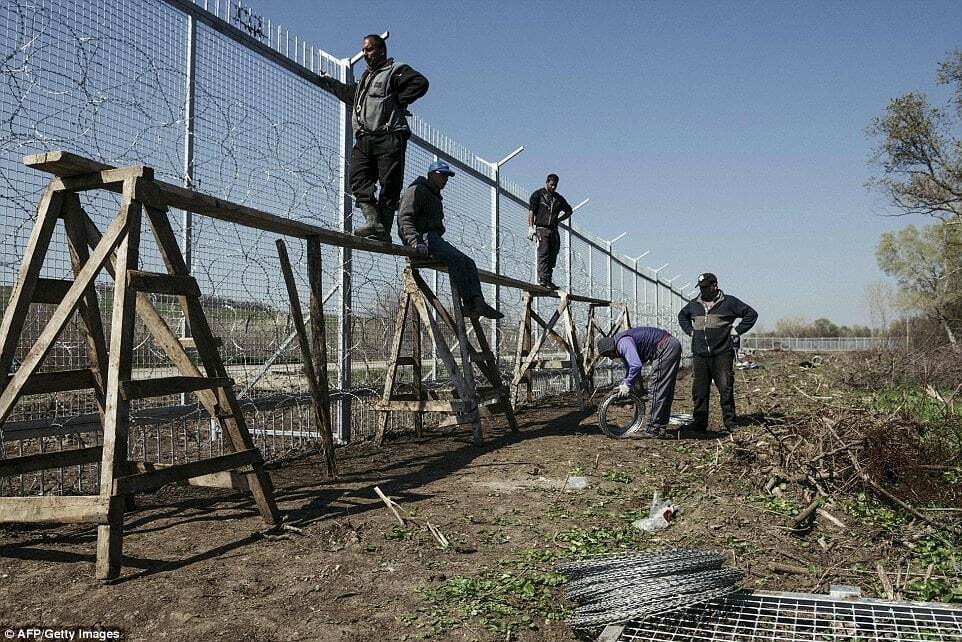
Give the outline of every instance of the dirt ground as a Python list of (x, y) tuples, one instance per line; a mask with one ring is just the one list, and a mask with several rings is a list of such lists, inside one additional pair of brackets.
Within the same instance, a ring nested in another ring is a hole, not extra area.
[[(594, 412), (578, 412), (570, 400), (551, 400), (519, 411), (520, 434), (511, 434), (501, 422), (488, 425), (485, 446), (473, 447), (468, 432), (437, 431), (423, 437), (396, 434), (379, 450), (366, 443), (338, 450), (339, 478), (327, 481), (318, 455), (294, 461), (271, 471), (289, 530), (267, 531), (247, 497), (223, 491), (172, 486), (137, 498), (137, 511), (128, 515), (122, 579), (105, 585), (93, 579), (96, 530), (87, 526), (0, 529), (0, 626), (98, 626), (121, 629), (128, 640), (405, 640), (409, 639), (558, 641), (579, 639), (561, 619), (569, 606), (550, 571), (553, 560), (571, 555), (627, 549), (687, 548), (725, 550), (746, 576), (744, 587), (824, 593), (832, 583), (860, 585), (868, 596), (878, 590), (877, 560), (895, 569), (905, 549), (877, 526), (846, 513), (844, 505), (825, 505), (844, 527), (820, 517), (810, 532), (794, 534), (789, 511), (776, 511), (764, 488), (771, 475), (752, 456), (752, 446), (769, 438), (759, 400), (772, 382), (772, 368), (783, 367), (799, 382), (821, 373), (797, 368), (798, 356), (771, 356), (766, 368), (737, 372), (740, 429), (732, 435), (719, 432), (689, 433), (672, 440), (608, 439), (599, 432)], [(656, 489), (683, 508), (669, 529), (652, 535), (631, 528), (631, 521), (645, 514)], [(395, 499), (410, 520), (403, 529), (373, 491), (375, 486)], [(683, 372), (676, 391), (675, 413), (690, 412), (690, 378)], [(565, 481), (572, 475), (587, 477), (588, 488), (571, 492)], [(781, 574), (770, 571), (770, 562), (794, 566), (805, 572)], [(426, 528), (429, 521), (451, 542), (442, 548)], [(717, 401), (713, 396), (713, 428), (719, 427)]]

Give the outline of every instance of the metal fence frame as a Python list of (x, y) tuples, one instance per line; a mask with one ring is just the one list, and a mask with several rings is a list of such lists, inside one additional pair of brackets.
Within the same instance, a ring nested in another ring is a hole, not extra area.
[[(206, 70), (198, 64), (198, 51), (212, 32), (239, 45), (255, 56), (290, 73), (298, 82), (316, 86), (317, 74), (322, 70), (346, 82), (353, 82), (355, 65), (361, 60), (360, 54), (341, 59), (308, 44), (236, 0), (147, 0), (144, 6), (164, 6), (183, 17), (184, 34), (178, 34), (173, 48), (183, 46), (183, 153), (178, 170), (186, 187), (195, 187), (196, 160), (195, 129), (202, 112), (198, 111), (197, 78)], [(564, 261), (559, 261), (557, 281), (574, 290), (605, 287), (609, 299), (627, 304), (634, 324), (657, 325), (678, 334), (674, 316), (684, 303), (684, 289), (671, 285), (678, 277), (665, 281), (659, 273), (666, 267), (651, 269), (611, 249), (617, 239), (605, 240), (578, 226), (562, 224)], [(416, 149), (418, 154), (443, 159), (488, 191), (489, 212), (471, 212), (476, 218), (489, 220), (489, 246), (479, 266), (502, 274), (505, 243), (510, 236), (516, 239), (519, 214), (527, 211), (527, 189), (503, 176), (502, 167), (524, 149), (520, 147), (496, 163), (484, 160), (416, 117), (412, 118), (409, 150)], [(334, 288), (339, 292), (337, 303), (336, 397), (339, 408), (333, 414), (336, 433), (342, 444), (351, 441), (351, 424), (357, 420), (357, 412), (351, 407), (355, 383), (352, 376), (352, 348), (354, 341), (351, 317), (355, 302), (355, 262), (350, 249), (338, 249), (337, 260), (339, 266)], [(339, 229), (351, 233), (353, 209), (349, 186), (347, 163), (353, 140), (348, 106), (337, 102), (337, 168)], [(196, 220), (190, 212), (183, 212), (180, 221), (182, 249), (189, 266), (193, 263)], [(125, 0), (76, 0), (87, 12), (93, 8), (107, 15), (124, 15)], [(500, 346), (499, 337), (509, 326), (490, 323), (491, 344), (496, 351)], [(605, 282), (599, 285), (593, 275), (600, 266), (605, 266)], [(558, 381), (547, 381), (545, 390), (558, 391)], [(535, 255), (529, 246), (514, 251), (529, 252), (532, 269)], [(502, 306), (502, 292), (495, 288), (495, 304)], [(436, 380), (438, 371), (436, 358), (429, 377)], [(529, 280), (530, 274), (511, 275)], [(508, 209), (517, 215), (505, 218)], [(186, 337), (190, 328), (180, 327)], [(510, 355), (501, 354), (503, 364)]]

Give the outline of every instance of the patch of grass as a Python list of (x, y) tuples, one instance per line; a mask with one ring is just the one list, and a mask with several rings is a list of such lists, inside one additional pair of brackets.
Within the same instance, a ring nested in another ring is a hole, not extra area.
[(946, 540), (938, 537), (929, 537), (919, 540), (914, 551), (912, 567), (925, 569), (929, 577), (918, 577), (907, 582), (905, 586), (905, 596), (912, 600), (943, 602), (962, 602), (962, 579), (959, 564), (959, 549)]
[(765, 497), (763, 501), (765, 507), (768, 511), (787, 516), (796, 516), (802, 508), (793, 500), (783, 496), (771, 495)]
[(555, 542), (565, 544), (573, 557), (577, 558), (606, 553), (616, 552), (628, 549), (631, 545), (638, 544), (641, 539), (641, 532), (627, 524), (612, 527), (596, 526), (570, 529), (560, 532), (555, 538)]
[(408, 540), (412, 538), (412, 532), (400, 526), (396, 525), (389, 531), (384, 534), (384, 538), (388, 540), (399, 541)]
[[(869, 407), (875, 410), (883, 412), (891, 412), (900, 408), (907, 410), (916, 421), (928, 425), (939, 425), (952, 413), (943, 403), (927, 395), (924, 387), (906, 386), (898, 386), (884, 389), (874, 392), (868, 403)], [(957, 417), (962, 417), (962, 406), (953, 412)], [(951, 394), (951, 390), (942, 391), (947, 398)]]
[(630, 483), (632, 481), (632, 477), (625, 472), (614, 470), (606, 470), (603, 474), (603, 478), (614, 482), (626, 484)]
[[(432, 633), (439, 634), (471, 621), (476, 621), (486, 628), (499, 633), (537, 628), (539, 619), (560, 620), (568, 616), (568, 611), (561, 605), (555, 589), (566, 581), (564, 576), (545, 569), (545, 565), (555, 559), (550, 551), (544, 552), (540, 549), (533, 549), (498, 562), (498, 568), (481, 570), (476, 576), (450, 578), (437, 587), (423, 587), (417, 590), (429, 602), (429, 607), (418, 620), (417, 626), (430, 628)], [(412, 619), (408, 618), (401, 621), (412, 623)]]
[(847, 511), (852, 515), (867, 523), (884, 528), (891, 531), (901, 527), (907, 522), (907, 518), (894, 510), (883, 505), (875, 499), (863, 492), (859, 492), (847, 505)]

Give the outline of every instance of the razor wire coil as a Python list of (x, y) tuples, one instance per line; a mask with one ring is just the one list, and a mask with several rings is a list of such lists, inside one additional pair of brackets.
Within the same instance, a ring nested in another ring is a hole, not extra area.
[(565, 590), (567, 597), (579, 604), (568, 621), (574, 628), (587, 628), (646, 616), (680, 608), (721, 596), (735, 590), (743, 575), (738, 569), (721, 568), (726, 558), (722, 553), (710, 551), (667, 550), (648, 553), (614, 554), (559, 564), (555, 570), (570, 578)]

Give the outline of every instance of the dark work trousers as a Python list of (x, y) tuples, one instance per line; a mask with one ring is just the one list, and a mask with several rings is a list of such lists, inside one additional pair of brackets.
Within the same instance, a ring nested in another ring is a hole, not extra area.
[(680, 364), (682, 348), (678, 339), (669, 335), (657, 345), (649, 376), (648, 392), (650, 404), (649, 419), (647, 428), (648, 432), (661, 432), (667, 427), (673, 402), (677, 375)]
[(537, 273), (539, 283), (546, 283), (551, 281), (553, 271), (560, 248), (560, 235), (557, 228), (541, 227), (536, 227), (536, 233), (538, 240), (538, 250)]
[(424, 234), (429, 253), (434, 257), (447, 263), (449, 267), (449, 277), (461, 296), (462, 302), (466, 303), (475, 297), (482, 295), (481, 286), (478, 271), (474, 260), (446, 241), (437, 232), (428, 232)]
[[(383, 206), (393, 211), (398, 209), (400, 193), (403, 184), (405, 155), (407, 138), (402, 132), (394, 134), (366, 134), (356, 139), (350, 158), (350, 183), (352, 193), (357, 203), (368, 203)], [(374, 194), (378, 181), (380, 185), (380, 192), (376, 200)]]
[(708, 424), (710, 389), (713, 380), (719, 394), (724, 424), (727, 429), (735, 430), (736, 416), (734, 398), (734, 380), (733, 357), (732, 350), (708, 357), (692, 355), (693, 375), (692, 395), (694, 408), (693, 412), (694, 428), (706, 428)]

